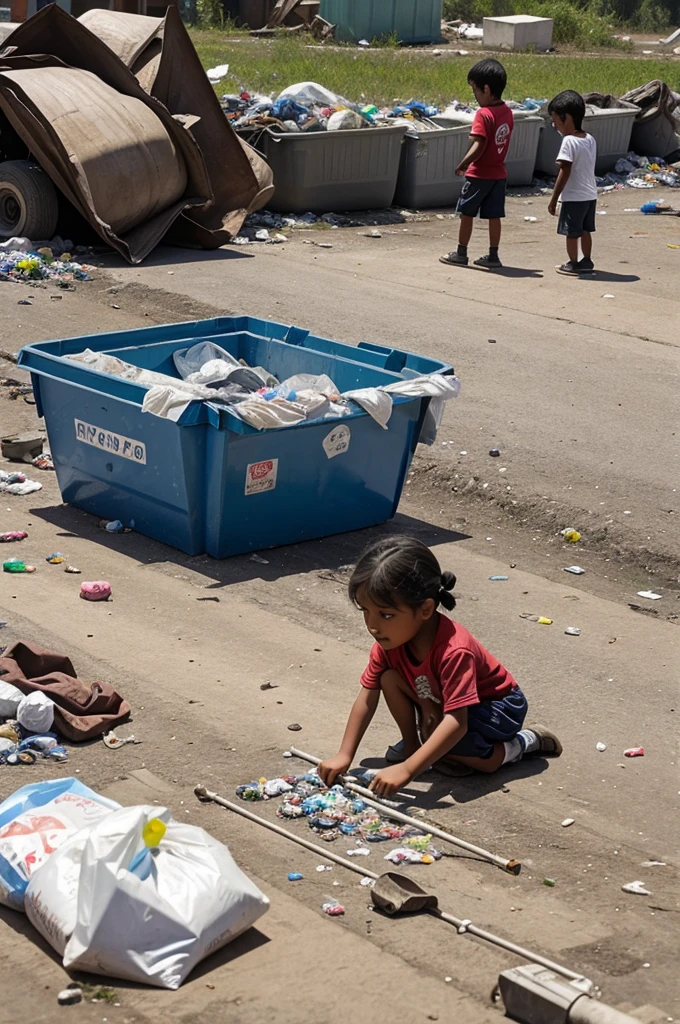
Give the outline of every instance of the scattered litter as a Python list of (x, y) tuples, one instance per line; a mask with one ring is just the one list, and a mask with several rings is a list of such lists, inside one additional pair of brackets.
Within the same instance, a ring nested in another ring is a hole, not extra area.
[(526, 613), (519, 613), (519, 617), (529, 621), (537, 622), (538, 623), (548, 625), (553, 623), (552, 619), (541, 616), (534, 614), (524, 612)]
[(74, 1005), (81, 1002), (83, 998), (83, 993), (81, 989), (77, 987), (72, 988), (67, 988), (58, 993), (57, 999), (59, 1005)]
[(561, 534), (565, 541), (569, 543), (576, 543), (580, 541), (582, 535), (576, 530), (572, 528), (567, 528), (563, 530), (562, 529)]
[(292, 882), (302, 880), (304, 876), (300, 873), (292, 872), (288, 874), (288, 880)]
[(6, 560), (3, 564), (3, 571), (10, 573), (32, 573), (36, 571), (36, 566), (26, 564), (23, 560), (14, 558)]
[[(31, 464), (36, 468), (43, 470), (54, 470), (54, 464), (53, 459), (50, 453), (44, 453), (39, 455), (33, 459)], [(53, 296), (53, 298), (60, 298), (60, 296)]]
[(46, 561), (51, 564), (60, 564), (65, 561), (65, 557), (62, 553), (58, 552), (54, 552), (54, 553), (46, 557)]
[(64, 571), (65, 573), (72, 574), (81, 574), (81, 570), (76, 567), (70, 565), (66, 565)]
[(641, 747), (635, 747), (624, 750), (624, 756), (631, 758), (644, 756), (645, 752), (644, 748), (640, 746)]
[(26, 538), (29, 535), (23, 531), (14, 531), (11, 532), (0, 534), (0, 543), (4, 543), (20, 541)]
[(137, 740), (133, 734), (126, 737), (118, 737), (114, 731), (110, 731), (110, 732), (103, 734), (102, 738), (105, 745), (110, 749), (118, 749), (130, 743), (137, 744), (141, 743), (141, 740)]
[[(414, 863), (433, 864), (437, 860), (441, 858), (441, 853), (428, 842), (425, 849), (417, 849), (402, 847), (397, 848), (386, 854), (384, 859), (398, 865), (405, 863), (416, 864)], [(432, 837), (421, 837), (428, 840)]]
[(288, 751), (284, 751), (282, 756), (285, 758), (292, 758), (293, 756), (292, 752), (287, 750)]
[(293, 723), (289, 725), (288, 724), (287, 729), (290, 731), (297, 732), (302, 730), (302, 726), (298, 723)]
[(366, 856), (370, 855), (370, 849), (366, 847), (355, 847), (347, 851), (347, 855), (351, 857), (356, 856)]
[(489, 579), (491, 581), (506, 581), (510, 578), (506, 575), (496, 575), (494, 576), (490, 576)]
[(607, 744), (604, 744), (606, 743), (600, 741), (596, 745), (596, 750), (600, 752), (603, 752), (607, 750)]
[(556, 883), (555, 879), (549, 878), (544, 878), (542, 882), (542, 884), (548, 887), (555, 887)]
[(329, 916), (342, 916), (345, 912), (344, 906), (335, 900), (327, 900), (322, 906), (323, 911)]
[(211, 84), (217, 84), (229, 74), (229, 64), (222, 64), (207, 70), (206, 74)]
[(332, 870), (332, 866), (330, 865), (319, 865), (316, 867), (316, 871), (320, 873), (323, 872)]
[(576, 636), (581, 636), (581, 629), (576, 627), (567, 627), (565, 630), (565, 635)]
[(489, 450), (489, 456), (494, 458), (499, 457), (501, 453), (499, 449), (493, 448)]
[(260, 685), (260, 691), (266, 691), (278, 688), (278, 685), (270, 682), (266, 682)]
[(43, 488), (41, 483), (28, 479), (24, 474), (19, 472), (9, 473), (0, 470), (0, 491), (14, 495), (23, 496), (30, 494)]
[(252, 554), (250, 557), (250, 560), (259, 564), (266, 565), (270, 564), (268, 560), (256, 554)]
[(575, 823), (575, 819), (573, 818), (565, 818), (561, 823), (562, 828), (563, 827), (569, 827)]
[(645, 887), (644, 882), (638, 880), (622, 885), (622, 891), (631, 894), (650, 896), (653, 894)]
[(120, 520), (108, 521), (104, 527), (107, 532), (115, 534), (123, 532), (124, 528), (123, 524)]
[(28, 299), (20, 299), (17, 304), (24, 306), (30, 306), (33, 304), (32, 300)]
[(111, 584), (105, 581), (96, 581), (92, 582), (82, 582), (80, 590), (80, 597), (89, 601), (106, 601), (111, 597), (112, 591)]
[(614, 299), (615, 295), (610, 293), (606, 293), (604, 294), (603, 294), (602, 298), (607, 299)]
[(573, 565), (574, 566), (564, 567), (563, 571), (576, 575), (581, 575), (585, 573), (585, 570), (579, 566)]
[[(60, 258), (54, 256), (52, 249), (46, 247), (36, 252), (14, 250), (0, 253), (0, 281), (16, 280), (23, 281), (55, 279), (60, 286), (66, 285), (71, 291), (74, 280), (83, 281), (91, 280), (90, 273), (94, 271), (94, 267), (72, 260), (69, 253), (64, 252)], [(30, 304), (30, 300), (20, 300), (20, 304)]]
[(375, 879), (369, 877), (365, 877), (361, 879), (360, 885), (364, 887), (373, 887), (375, 884)]
[(666, 862), (662, 862), (657, 860), (648, 860), (650, 861), (645, 861), (640, 864), (644, 868), (650, 868), (660, 866), (667, 866)]
[(650, 600), (661, 600), (663, 596), (651, 591), (641, 591), (637, 592), (637, 596)]
[(525, 216), (524, 219), (525, 222), (536, 223), (538, 219), (537, 217), (531, 216)]
[(382, 234), (379, 230), (375, 229), (366, 233), (364, 237), (373, 238), (382, 238)]

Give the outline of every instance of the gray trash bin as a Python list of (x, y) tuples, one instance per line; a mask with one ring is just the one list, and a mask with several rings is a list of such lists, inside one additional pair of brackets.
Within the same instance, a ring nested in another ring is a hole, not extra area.
[(251, 134), (249, 141), (265, 158), (273, 171), (275, 192), (267, 208), (281, 212), (327, 212), (386, 208), (392, 205), (397, 182), (402, 142), (407, 126), (394, 126), (319, 132), (276, 134), (265, 128), (259, 135)]
[(420, 131), (417, 138), (408, 133), (404, 139), (395, 200), (396, 205), (412, 209), (455, 206), (461, 193), (464, 178), (455, 175), (454, 170), (467, 151), (469, 141), (469, 127), (465, 125), (460, 127), (440, 128)]
[[(636, 114), (636, 110), (611, 108), (591, 108), (584, 120), (583, 129), (593, 136), (597, 144), (596, 174), (601, 175), (613, 170), (617, 160), (625, 156), (631, 149), (631, 133)], [(563, 137), (552, 126), (551, 121), (545, 121), (540, 134), (536, 166), (536, 171), (549, 176), (555, 176), (557, 172), (556, 160)]]
[[(530, 185), (533, 180), (540, 133), (543, 122), (542, 118), (530, 111), (513, 110), (515, 124), (506, 163), (507, 175), (507, 185), (512, 186)], [(449, 128), (459, 125), (466, 125), (469, 131), (474, 115), (470, 113), (460, 112), (451, 117), (437, 116), (431, 119), (440, 126)]]

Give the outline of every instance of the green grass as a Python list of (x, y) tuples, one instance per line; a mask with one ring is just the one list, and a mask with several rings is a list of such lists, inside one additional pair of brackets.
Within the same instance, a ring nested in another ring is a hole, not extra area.
[[(192, 30), (191, 35), (205, 68), (229, 62), (231, 74), (214, 89), (219, 96), (239, 88), (274, 95), (292, 83), (314, 80), (353, 101), (366, 100), (381, 105), (414, 97), (432, 103), (444, 104), (455, 98), (472, 100), (466, 74), (475, 59), (474, 51), (468, 57), (434, 57), (430, 54), (405, 50), (382, 49), (363, 51), (346, 48), (312, 47), (297, 39), (279, 38), (264, 40), (237, 36), (215, 30)], [(507, 99), (522, 100), (529, 96), (549, 98), (567, 87), (581, 92), (598, 91), (620, 95), (653, 79), (662, 78), (676, 91), (680, 90), (680, 61), (670, 58), (640, 59), (623, 56), (577, 56), (510, 54), (501, 58), (508, 72)]]

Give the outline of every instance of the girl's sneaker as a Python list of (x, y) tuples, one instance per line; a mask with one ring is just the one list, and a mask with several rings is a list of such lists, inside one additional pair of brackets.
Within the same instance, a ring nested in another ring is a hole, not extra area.
[(578, 263), (577, 266), (577, 270), (581, 273), (593, 273), (595, 268), (592, 259), (583, 257)]
[(578, 277), (579, 275), (579, 266), (571, 261), (568, 261), (560, 266), (556, 267), (557, 273), (567, 276)]

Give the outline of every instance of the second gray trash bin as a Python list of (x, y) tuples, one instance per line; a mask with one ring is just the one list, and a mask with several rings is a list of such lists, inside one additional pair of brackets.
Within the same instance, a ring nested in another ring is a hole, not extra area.
[(250, 137), (250, 142), (265, 158), (273, 171), (275, 192), (267, 207), (273, 211), (297, 213), (310, 212), (319, 213), (386, 208), (392, 205), (397, 182), (402, 142), (407, 126), (395, 126), (319, 132), (276, 134), (266, 128), (261, 134)]
[[(591, 108), (583, 120), (583, 129), (593, 136), (597, 144), (596, 174), (601, 175), (613, 170), (618, 159), (626, 156), (630, 148), (632, 127), (636, 114), (636, 110), (612, 108)], [(545, 121), (540, 135), (536, 165), (536, 171), (549, 176), (555, 176), (557, 172), (556, 160), (563, 137), (552, 126), (550, 121)]]
[(469, 126), (460, 126), (452, 128), (440, 128), (420, 131), (417, 138), (408, 134), (404, 140), (401, 155), (401, 161), (394, 204), (411, 209), (452, 206), (457, 204), (465, 178), (455, 175), (454, 170), (467, 151), (469, 136)]
[[(542, 118), (529, 111), (513, 110), (515, 124), (506, 162), (508, 186), (530, 185), (533, 180), (541, 128), (543, 123)], [(437, 124), (445, 128), (465, 125), (469, 132), (474, 114), (462, 112), (450, 118), (439, 115), (431, 119)], [(453, 175), (454, 168), (450, 171)]]

